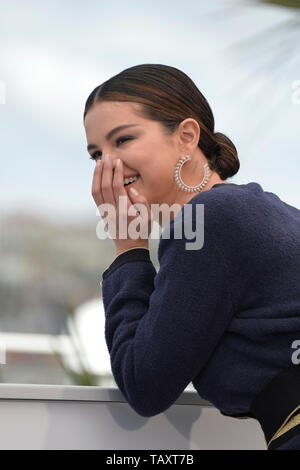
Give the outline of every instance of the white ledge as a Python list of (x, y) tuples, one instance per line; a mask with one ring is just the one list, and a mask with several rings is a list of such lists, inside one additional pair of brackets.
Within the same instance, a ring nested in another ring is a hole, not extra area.
[[(93, 386), (53, 385), (37, 384), (6, 384), (2, 383), (0, 386), (0, 400), (43, 400), (76, 401), (114, 402), (125, 403), (127, 402), (118, 388)], [(194, 391), (184, 391), (174, 404), (182, 405), (214, 406), (202, 398)]]

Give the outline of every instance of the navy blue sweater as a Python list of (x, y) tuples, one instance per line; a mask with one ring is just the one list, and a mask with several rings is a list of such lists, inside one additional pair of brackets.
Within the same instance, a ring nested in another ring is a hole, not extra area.
[[(121, 253), (102, 274), (102, 291), (105, 314), (105, 337), (110, 357), (113, 376), (121, 392), (131, 407), (141, 416), (150, 417), (165, 411), (174, 403), (191, 382), (201, 397), (208, 400), (223, 413), (232, 414), (248, 412), (251, 401), (268, 381), (281, 370), (292, 365), (293, 342), (300, 339), (300, 210), (284, 202), (274, 193), (264, 191), (259, 183), (251, 182), (247, 184), (216, 184), (210, 190), (197, 193), (182, 209), (161, 233), (158, 249), (159, 271), (155, 269), (147, 249), (137, 248)], [(204, 245), (196, 250), (187, 250), (185, 244), (192, 241), (184, 237), (174, 238), (175, 224), (184, 223), (183, 215), (188, 205), (193, 205), (187, 216), (195, 229), (197, 203), (204, 206)], [(163, 239), (166, 228), (171, 236)]]

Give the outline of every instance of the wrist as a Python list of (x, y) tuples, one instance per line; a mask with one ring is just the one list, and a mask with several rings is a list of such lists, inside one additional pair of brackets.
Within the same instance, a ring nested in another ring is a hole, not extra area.
[(142, 248), (150, 250), (149, 249), (149, 245), (148, 243), (146, 244), (138, 244), (125, 247), (116, 249), (116, 257), (125, 252), (136, 248)]

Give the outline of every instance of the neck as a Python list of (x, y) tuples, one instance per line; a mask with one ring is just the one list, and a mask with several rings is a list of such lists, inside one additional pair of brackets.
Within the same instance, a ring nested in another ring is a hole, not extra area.
[[(169, 205), (167, 202), (167, 208), (172, 206), (172, 204), (179, 204), (180, 208), (181, 208), (193, 198), (197, 193), (202, 192), (208, 191), (216, 184), (231, 184), (226, 181), (221, 179), (217, 173), (213, 172), (210, 177), (206, 185), (202, 189), (202, 190), (196, 193), (195, 192), (191, 193), (186, 192), (182, 190), (176, 185), (175, 191), (175, 196), (172, 197), (173, 201)], [(160, 227), (163, 227), (162, 213), (159, 211), (159, 219), (158, 224), (159, 222)], [(174, 212), (170, 211), (169, 219), (166, 216), (166, 220), (172, 220), (178, 212), (174, 214)]]

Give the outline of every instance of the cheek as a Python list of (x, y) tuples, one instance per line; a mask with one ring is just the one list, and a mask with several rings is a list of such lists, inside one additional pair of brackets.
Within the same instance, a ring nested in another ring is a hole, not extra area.
[(156, 187), (163, 185), (161, 184), (167, 185), (172, 184), (175, 165), (173, 165), (173, 161), (170, 157), (169, 153), (169, 149), (164, 149), (163, 145), (149, 145), (149, 143), (143, 147), (140, 154), (137, 148), (137, 152), (135, 158), (138, 163), (135, 167), (143, 177), (145, 183), (147, 182)]
[(165, 167), (161, 168), (157, 167), (153, 167), (144, 173), (144, 182), (151, 192), (158, 194), (160, 194), (167, 191), (168, 193), (171, 189), (173, 184), (173, 178), (172, 171), (168, 168)]

